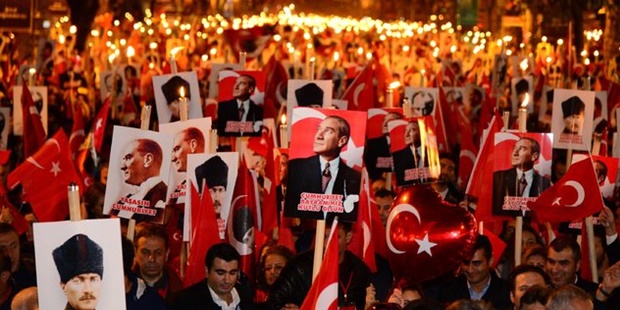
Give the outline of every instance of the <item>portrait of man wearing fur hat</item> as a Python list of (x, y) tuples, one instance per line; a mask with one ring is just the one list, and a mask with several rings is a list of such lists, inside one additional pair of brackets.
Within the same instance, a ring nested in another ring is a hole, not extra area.
[(67, 299), (66, 309), (84, 310), (89, 309), (96, 309), (101, 291), (103, 275), (103, 252), (102, 247), (90, 239), (87, 235), (81, 234), (76, 234), (68, 239), (61, 245), (52, 251), (52, 255), (60, 277), (60, 285)]
[(221, 219), (221, 211), (226, 195), (226, 191), (228, 183), (228, 173), (229, 169), (227, 164), (222, 159), (220, 156), (213, 156), (195, 169), (196, 178), (199, 190), (202, 193), (205, 183), (208, 188), (212, 198), (216, 214), (217, 219)]
[(562, 102), (561, 106), (564, 123), (564, 128), (563, 133), (570, 134), (574, 134), (581, 135), (583, 130), (585, 103), (577, 96), (573, 96)]
[[(184, 96), (189, 100), (191, 99), (191, 94), (190, 89), (189, 82), (179, 76), (175, 75), (169, 80), (161, 86), (162, 91), (171, 114), (170, 122), (179, 121), (180, 119), (180, 104), (179, 99)], [(183, 88), (183, 93), (181, 93), (181, 88)]]

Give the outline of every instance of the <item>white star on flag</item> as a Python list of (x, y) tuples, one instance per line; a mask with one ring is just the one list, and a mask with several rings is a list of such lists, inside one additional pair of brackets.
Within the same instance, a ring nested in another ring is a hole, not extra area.
[(96, 124), (96, 128), (95, 126), (96, 130), (97, 130), (101, 128), (103, 124), (102, 125), (103, 120), (102, 119), (98, 119)]
[(58, 173), (62, 172), (61, 171), (60, 167), (60, 163), (58, 162), (52, 162), (52, 167), (50, 171), (50, 172), (54, 173), (55, 177), (57, 177)]
[(342, 152), (341, 156), (346, 162), (350, 167), (358, 166), (361, 167), (362, 165), (363, 149), (363, 145), (360, 147), (356, 147), (353, 140), (350, 137), (347, 147), (346, 151)]
[(415, 241), (419, 244), (419, 248), (417, 254), (419, 254), (423, 252), (424, 252), (428, 253), (432, 258), (431, 248), (437, 245), (438, 244), (429, 241), (429, 239), (428, 232), (422, 240), (418, 239), (415, 239)]
[(556, 197), (552, 204), (553, 205), (560, 205), (561, 197)]

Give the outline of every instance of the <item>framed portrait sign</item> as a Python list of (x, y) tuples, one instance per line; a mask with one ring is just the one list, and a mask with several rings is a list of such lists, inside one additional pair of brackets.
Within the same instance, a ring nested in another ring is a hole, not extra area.
[(554, 148), (587, 151), (590, 149), (592, 139), (594, 107), (595, 103), (595, 92), (563, 89), (556, 89), (554, 92), (553, 110), (551, 131), (554, 135)]
[(170, 74), (153, 76), (153, 87), (155, 94), (155, 98), (159, 123), (161, 124), (180, 120), (180, 100), (188, 99), (188, 119), (202, 118), (202, 107), (200, 97), (200, 91), (196, 72), (192, 71), (190, 72), (181, 72), (174, 74)]
[[(37, 223), (33, 224), (36, 263), (38, 288), (39, 308), (43, 310), (64, 309), (126, 309), (125, 296), (120, 223), (120, 219), (98, 219), (96, 220), (66, 221)], [(85, 285), (89, 285), (90, 289), (85, 291)]]
[(224, 70), (219, 72), (219, 90), (217, 114), (217, 127), (219, 136), (256, 136), (260, 135), (263, 122), (265, 86), (265, 74), (261, 71), (236, 71)]
[(392, 108), (390, 109), (376, 108), (368, 110), (368, 118), (366, 135), (367, 139), (364, 155), (364, 161), (371, 179), (379, 178), (384, 172), (392, 172), (393, 164), (390, 149), (390, 143), (388, 123), (393, 120), (403, 119), (403, 108)]

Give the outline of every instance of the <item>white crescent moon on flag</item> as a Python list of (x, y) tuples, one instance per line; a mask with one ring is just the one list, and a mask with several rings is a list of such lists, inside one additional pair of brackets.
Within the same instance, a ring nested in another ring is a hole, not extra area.
[(370, 229), (366, 223), (364, 222), (362, 227), (363, 229), (363, 234), (364, 238), (363, 243), (363, 253), (365, 254), (370, 244), (370, 242), (371, 234)]
[(317, 310), (328, 310), (333, 303), (337, 301), (338, 295), (338, 283), (331, 283), (326, 287), (322, 290), (318, 297), (315, 305)]
[(581, 184), (577, 183), (579, 182), (573, 181), (572, 180), (565, 183), (565, 186), (570, 186), (574, 188), (577, 192), (578, 196), (577, 199), (573, 204), (569, 205), (567, 203), (566, 207), (575, 207), (582, 204), (585, 198), (585, 193), (584, 189)]
[(285, 99), (284, 96), (283, 98), (281, 89), (283, 82), (279, 82), (276, 87), (276, 97), (278, 101), (279, 102), (281, 103), (286, 101), (286, 97)]
[(364, 90), (365, 86), (366, 83), (361, 83), (355, 88), (354, 93), (354, 104), (356, 107), (359, 106), (358, 101), (359, 94)]
[(416, 216), (419, 222), (421, 222), (419, 213), (416, 208), (409, 204), (399, 204), (391, 211), (389, 215), (387, 220), (386, 231), (386, 239), (388, 247), (393, 253), (398, 254), (402, 254), (406, 252), (399, 250), (393, 246), (390, 235), (391, 225), (394, 218), (403, 212), (407, 212), (411, 213)]
[(387, 115), (388, 113), (388, 112), (382, 109), (372, 109), (368, 111), (368, 119), (372, 119), (370, 118), (380, 115)]
[(506, 135), (501, 135), (499, 136), (499, 140), (496, 140), (494, 144), (496, 145), (502, 142), (507, 141), (516, 140), (514, 141), (519, 140), (519, 137), (517, 135), (511, 134), (504, 134)]
[(223, 70), (219, 72), (219, 75), (218, 80), (221, 81), (227, 78), (232, 77), (236, 78), (240, 76), (240, 74), (234, 71), (230, 70)]
[(293, 109), (293, 115), (292, 119), (293, 119), (292, 123), (293, 125), (296, 123), (305, 119), (313, 118), (317, 118), (321, 120), (325, 119), (326, 115), (321, 112), (318, 111), (310, 108), (295, 108), (297, 109)]
[(476, 158), (476, 156), (472, 151), (468, 150), (462, 150), (460, 154), (460, 157), (465, 157), (469, 159), (473, 162), (475, 162)]
[(235, 197), (231, 204), (229, 218), (229, 225), (227, 225), (227, 234), (229, 239), (229, 243), (238, 251), (240, 255), (248, 255), (253, 253), (252, 246), (246, 244), (238, 240), (234, 237), (232, 221), (233, 210), (238, 201), (244, 198), (247, 198), (247, 195), (240, 195)]

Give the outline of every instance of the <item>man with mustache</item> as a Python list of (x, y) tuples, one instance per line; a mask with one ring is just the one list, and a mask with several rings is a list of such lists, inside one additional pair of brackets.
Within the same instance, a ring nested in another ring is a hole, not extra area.
[(228, 165), (224, 162), (220, 156), (213, 156), (195, 169), (196, 179), (198, 184), (199, 192), (203, 192), (203, 186), (206, 184), (211, 195), (216, 214), (217, 219), (221, 219), (221, 209), (224, 203), (228, 180)]
[(76, 310), (86, 310), (95, 309), (98, 303), (102, 285), (103, 265), (103, 251), (101, 247), (87, 236), (83, 234), (76, 234), (68, 239), (65, 243), (55, 249), (52, 253), (55, 264), (59, 273), (61, 288), (68, 299), (65, 309)]

